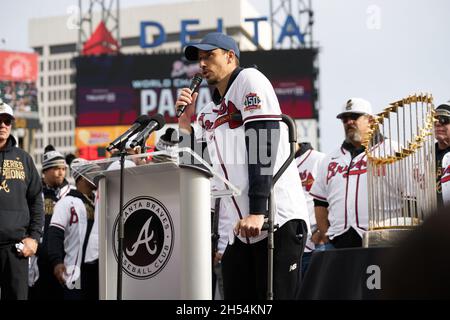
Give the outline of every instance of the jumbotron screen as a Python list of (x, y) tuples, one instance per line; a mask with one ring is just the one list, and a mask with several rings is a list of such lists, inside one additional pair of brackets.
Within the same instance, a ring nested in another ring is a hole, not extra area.
[[(76, 59), (76, 80), (77, 88), (76, 127), (109, 126), (129, 125), (141, 114), (151, 114), (159, 113), (163, 115), (168, 123), (176, 122), (175, 102), (180, 89), (184, 87), (189, 87), (192, 77), (200, 71), (198, 63), (188, 61), (180, 54), (163, 54), (159, 55), (138, 55), (92, 56), (80, 57)], [(280, 101), (282, 112), (296, 119), (312, 119), (317, 118), (317, 113), (313, 106), (316, 95), (314, 84), (315, 75), (314, 62), (317, 51), (313, 49), (299, 49), (297, 50), (284, 50), (241, 52), (240, 63), (242, 67), (255, 67), (265, 74), (273, 85)], [(210, 101), (212, 96), (212, 90), (204, 80), (199, 90), (199, 96), (197, 100), (197, 111)]]

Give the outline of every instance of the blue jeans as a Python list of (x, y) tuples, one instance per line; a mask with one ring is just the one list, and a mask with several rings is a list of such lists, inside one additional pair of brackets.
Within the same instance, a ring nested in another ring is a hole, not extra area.
[(333, 249), (335, 248), (333, 244), (330, 242), (328, 242), (328, 243), (316, 245), (315, 248), (315, 250), (320, 251), (324, 251), (328, 250)]

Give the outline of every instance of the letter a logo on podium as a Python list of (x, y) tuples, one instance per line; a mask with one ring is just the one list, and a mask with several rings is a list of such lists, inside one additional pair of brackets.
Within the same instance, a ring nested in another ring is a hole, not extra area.
[[(172, 252), (174, 241), (174, 229), (171, 217), (167, 209), (161, 202), (154, 198), (145, 196), (141, 196), (131, 200), (123, 207), (124, 227), (125, 235), (123, 251), (123, 271), (132, 278), (145, 280), (153, 277), (163, 270), (170, 258)], [(118, 214), (113, 228), (114, 250), (114, 254), (117, 261), (118, 258), (117, 248), (118, 238)]]

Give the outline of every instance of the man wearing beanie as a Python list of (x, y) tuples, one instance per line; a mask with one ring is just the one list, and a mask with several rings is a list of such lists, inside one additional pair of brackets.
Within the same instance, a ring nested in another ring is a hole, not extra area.
[[(53, 275), (53, 269), (49, 263), (48, 254), (48, 247), (47, 243), (48, 229), (56, 202), (69, 193), (71, 186), (65, 178), (67, 165), (64, 157), (61, 153), (57, 152), (52, 145), (48, 145), (45, 149), (43, 157), (42, 168), (42, 180), (44, 200), (44, 211), (45, 215), (44, 226), (42, 241), (40, 248), (37, 253), (37, 262), (39, 277), (33, 287), (30, 287), (30, 299), (35, 300), (61, 300), (63, 297), (63, 291), (61, 286)], [(30, 273), (35, 269), (35, 265), (31, 264)]]
[(437, 194), (438, 206), (446, 205), (450, 205), (450, 101), (439, 105), (436, 109), (435, 131), (436, 145), (436, 150), (435, 154), (436, 158), (436, 172)]
[(11, 132), (14, 116), (12, 108), (0, 99), (0, 287), (2, 300), (26, 300), (28, 296), (28, 258), (36, 253), (38, 246), (38, 242), (42, 234), (43, 220), (42, 187), (39, 174), (30, 155), (16, 146), (16, 141)]

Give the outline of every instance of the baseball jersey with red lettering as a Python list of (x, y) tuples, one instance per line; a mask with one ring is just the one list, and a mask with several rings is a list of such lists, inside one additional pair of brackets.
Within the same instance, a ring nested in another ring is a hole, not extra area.
[[(313, 198), (309, 193), (317, 175), (318, 165), (320, 161), (325, 157), (324, 153), (311, 149), (304, 153), (300, 156), (296, 158), (296, 163), (298, 171), (302, 184), (302, 186), (307, 204), (309, 216), (310, 226), (311, 230), (313, 231), (317, 228), (316, 223), (314, 208), (314, 203)], [(305, 252), (310, 252), (316, 248), (310, 237), (309, 236), (305, 248)]]
[(83, 247), (88, 223), (88, 219), (93, 220), (94, 216), (94, 211), (93, 207), (88, 210), (82, 200), (78, 197), (73, 196), (69, 194), (65, 197), (57, 202), (55, 206), (53, 215), (50, 224), (50, 228), (55, 227), (63, 231), (64, 231), (64, 250), (65, 254), (64, 259), (64, 264), (66, 268), (66, 285), (69, 289), (78, 288), (80, 284), (79, 282), (83, 253)]
[[(231, 84), (221, 102), (217, 105), (213, 102), (206, 105), (199, 113), (197, 119), (199, 130), (195, 130), (197, 139), (207, 142), (209, 155), (215, 170), (221, 174), (243, 192), (239, 196), (227, 197), (223, 198), (224, 205), (227, 209), (226, 213), (220, 215), (221, 225), (230, 232), (239, 220), (249, 215), (249, 200), (248, 193), (249, 189), (248, 168), (249, 161), (255, 161), (256, 143), (255, 136), (247, 132), (250, 143), (249, 160), (247, 157), (245, 123), (264, 120), (281, 121), (281, 110), (274, 90), (269, 80), (260, 72), (252, 67), (241, 71)], [(301, 189), (301, 182), (294, 162), (292, 162), (277, 182), (274, 189), (275, 217), (275, 223), (281, 226), (286, 222), (292, 219), (302, 219), (309, 225), (308, 213), (305, 198)], [(272, 154), (276, 154), (274, 169), (268, 170), (262, 169), (262, 174), (272, 174), (277, 171), (288, 157), (290, 152), (287, 127), (280, 122), (280, 140), (277, 150), (273, 150)], [(266, 237), (268, 232), (262, 232), (261, 236), (249, 238), (249, 243), (254, 243)], [(247, 239), (239, 236), (242, 241), (247, 243)], [(234, 117), (240, 113), (241, 117)]]
[[(352, 159), (351, 152), (341, 147), (325, 157), (319, 164), (317, 177), (311, 189), (310, 194), (316, 199), (328, 202), (328, 220), (330, 224), (327, 234), (331, 239), (344, 233), (352, 227), (356, 230), (361, 237), (368, 228), (368, 196), (367, 173), (367, 157), (364, 151)], [(388, 220), (390, 210), (391, 212), (402, 210), (398, 205), (402, 196), (406, 194), (406, 182), (393, 176), (388, 179), (380, 179), (381, 188), (384, 194), (382, 198), (384, 199), (383, 203), (378, 203), (376, 210), (386, 212), (387, 214), (385, 219)], [(385, 154), (392, 154), (398, 148), (396, 143), (389, 139), (385, 140), (373, 148), (372, 153), (382, 157)], [(390, 171), (383, 170), (373, 174), (380, 176), (393, 175)]]
[(328, 155), (320, 162), (316, 179), (310, 191), (310, 195), (314, 198), (319, 200), (328, 202), (328, 220), (330, 224), (327, 234), (330, 239), (344, 233), (352, 227), (362, 236), (363, 232), (368, 229), (368, 214), (367, 173), (367, 159), (365, 153), (361, 153), (352, 159), (350, 152), (342, 147)]

